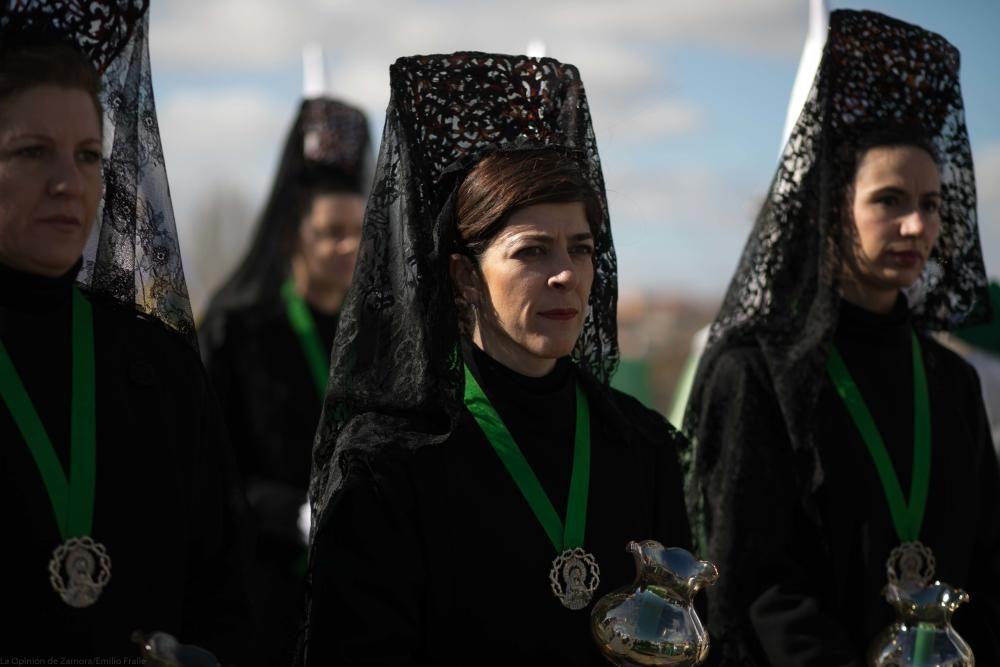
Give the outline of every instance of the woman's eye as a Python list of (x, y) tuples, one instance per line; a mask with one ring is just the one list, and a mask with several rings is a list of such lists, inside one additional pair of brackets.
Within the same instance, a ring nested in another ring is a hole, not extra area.
[(514, 257), (524, 259), (539, 257), (544, 255), (544, 249), (540, 246), (530, 246), (519, 249), (515, 252)]
[(570, 248), (571, 254), (578, 255), (584, 255), (588, 256), (593, 254), (594, 250), (593, 246), (586, 244), (581, 244)]
[(879, 197), (875, 200), (877, 204), (880, 204), (881, 206), (889, 208), (894, 207), (899, 204), (899, 198), (895, 195), (884, 195)]
[(930, 213), (938, 213), (940, 210), (940, 202), (936, 200), (929, 200), (924, 203), (924, 210)]
[(81, 162), (88, 164), (98, 164), (102, 162), (103, 158), (101, 152), (96, 150), (87, 149), (79, 152), (78, 156)]
[(24, 158), (33, 159), (41, 158), (45, 155), (46, 151), (45, 147), (41, 145), (29, 145), (18, 148), (14, 152), (15, 156)]

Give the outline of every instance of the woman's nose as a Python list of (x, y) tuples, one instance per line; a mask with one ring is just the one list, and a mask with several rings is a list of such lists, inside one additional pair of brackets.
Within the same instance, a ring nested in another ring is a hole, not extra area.
[(568, 264), (549, 277), (549, 286), (558, 288), (571, 289), (576, 286), (578, 279), (577, 273), (572, 264)]
[(905, 237), (921, 236), (927, 228), (928, 221), (926, 218), (929, 214), (923, 212), (918, 208), (916, 208), (903, 218), (900, 227), (900, 234)]
[(50, 163), (51, 169), (49, 176), (48, 190), (50, 194), (64, 196), (76, 196), (83, 192), (84, 179), (74, 155), (67, 155), (57, 154)]

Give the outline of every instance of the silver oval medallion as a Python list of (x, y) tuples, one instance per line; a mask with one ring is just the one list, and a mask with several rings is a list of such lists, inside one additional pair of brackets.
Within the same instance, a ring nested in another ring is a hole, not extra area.
[(903, 542), (892, 550), (886, 564), (888, 582), (907, 588), (925, 588), (934, 577), (936, 568), (936, 560), (931, 549), (919, 541)]
[(88, 536), (72, 538), (55, 549), (49, 564), (50, 582), (53, 588), (67, 605), (77, 608), (84, 608), (92, 605), (96, 602), (111, 576), (111, 561), (105, 547)]
[(566, 608), (573, 610), (582, 609), (589, 605), (594, 593), (600, 582), (600, 571), (594, 556), (577, 547), (569, 550), (565, 550), (554, 559), (549, 577), (552, 590), (555, 595)]

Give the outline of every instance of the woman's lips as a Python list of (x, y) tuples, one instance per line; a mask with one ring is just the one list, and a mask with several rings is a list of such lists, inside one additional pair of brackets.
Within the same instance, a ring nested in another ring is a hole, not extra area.
[(916, 251), (890, 251), (890, 256), (898, 263), (904, 266), (915, 266), (923, 262), (923, 258), (922, 254)]
[(74, 216), (55, 215), (38, 218), (37, 221), (42, 224), (64, 226), (75, 227), (79, 227), (82, 225), (82, 221), (78, 218)]
[(537, 314), (548, 319), (559, 320), (569, 320), (573, 319), (578, 315), (579, 311), (576, 309), (569, 308), (571, 309), (552, 309), (540, 312)]

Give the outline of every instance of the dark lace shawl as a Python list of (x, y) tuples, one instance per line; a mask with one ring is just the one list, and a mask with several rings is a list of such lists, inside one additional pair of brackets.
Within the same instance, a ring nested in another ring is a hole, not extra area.
[[(959, 82), (959, 52), (941, 36), (876, 13), (841, 10), (831, 14), (829, 33), (819, 70), (803, 109), (786, 146), (766, 200), (758, 216), (709, 337), (686, 414), (685, 429), (695, 443), (685, 462), (689, 469), (688, 501), (697, 535), (707, 517), (715, 531), (734, 530), (704, 487), (713, 470), (720, 469), (724, 484), (737, 483), (727, 475), (721, 424), (699, 423), (706, 388), (720, 356), (733, 347), (751, 345), (759, 348), (770, 376), (793, 451), (800, 492), (807, 514), (817, 520), (811, 497), (824, 476), (810, 430), (823, 370), (837, 323), (840, 300), (840, 207), (846, 179), (836, 168), (835, 150), (876, 125), (916, 127), (932, 141), (939, 160), (942, 193), (940, 238), (919, 281), (906, 292), (916, 326), (926, 330), (948, 329), (989, 316), (987, 285), (977, 226), (974, 174)], [(765, 466), (768, 452), (753, 452), (752, 459)]]
[(463, 379), (458, 351), (459, 333), (447, 259), (456, 248), (454, 201), (457, 182), (478, 159), (492, 150), (558, 149), (575, 159), (602, 204), (605, 219), (595, 241), (596, 272), (584, 329), (572, 356), (599, 381), (608, 382), (618, 361), (616, 330), (617, 269), (608, 219), (602, 172), (585, 92), (576, 68), (550, 59), (465, 52), (401, 58), (390, 68), (391, 95), (352, 288), (344, 304), (332, 356), (331, 376), (315, 444), (311, 492), (315, 528), (342, 477), (341, 463), (345, 454), (411, 449), (446, 440), (462, 407)]
[(360, 110), (336, 100), (322, 97), (303, 100), (285, 141), (272, 189), (260, 217), (248, 252), (236, 269), (212, 298), (205, 317), (206, 323), (214, 321), (226, 310), (256, 304), (277, 297), (282, 283), (288, 275), (290, 258), (294, 252), (302, 217), (299, 188), (314, 185), (332, 190), (365, 194), (371, 179), (370, 141), (366, 117)]
[(184, 337), (193, 347), (197, 345), (169, 192), (155, 109), (148, 50), (148, 0), (10, 0), (4, 4), (0, 21), (0, 49), (53, 41), (71, 45), (88, 56), (102, 76), (101, 102), (104, 110), (104, 193), (90, 241), (85, 248), (78, 282), (94, 294), (110, 298), (157, 319)]

